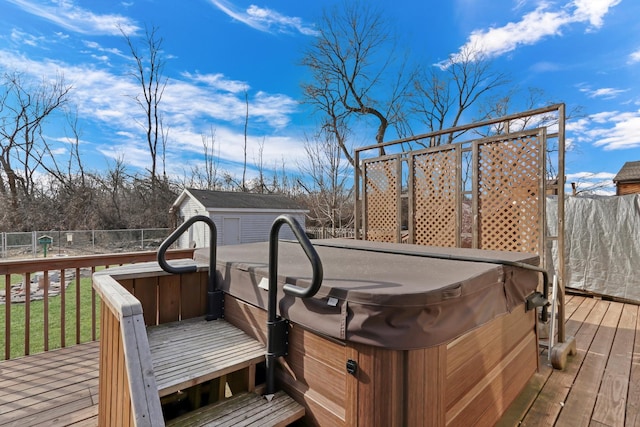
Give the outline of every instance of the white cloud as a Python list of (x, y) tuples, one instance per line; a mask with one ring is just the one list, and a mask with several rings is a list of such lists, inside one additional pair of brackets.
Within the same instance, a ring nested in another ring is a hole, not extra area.
[(477, 46), (481, 51), (490, 56), (496, 56), (514, 50), (517, 46), (534, 44), (541, 39), (547, 36), (556, 35), (560, 34), (561, 27), (570, 22), (570, 17), (566, 12), (562, 11), (551, 12), (545, 10), (547, 5), (543, 5), (534, 11), (526, 14), (520, 22), (513, 23), (509, 23), (502, 27), (491, 28), (485, 31), (481, 30), (474, 31), (469, 38), (468, 45), (473, 46)]
[(130, 60), (130, 56), (123, 53), (120, 49), (114, 48), (106, 48), (100, 45), (99, 43), (92, 41), (83, 40), (83, 44), (89, 49), (98, 51), (99, 52), (113, 55)]
[[(192, 123), (201, 120), (219, 120), (231, 123), (242, 124), (245, 120), (247, 106), (244, 97), (244, 93), (230, 92), (213, 87), (194, 85), (188, 82), (174, 80), (170, 80), (165, 91), (163, 98), (164, 109), (172, 115), (172, 122), (185, 123)], [(264, 123), (273, 128), (281, 128), (289, 124), (289, 115), (296, 111), (298, 104), (293, 98), (282, 94), (268, 94), (260, 92), (249, 98), (249, 121), (255, 123)]]
[[(67, 83), (73, 85), (72, 96), (80, 118), (96, 123), (103, 128), (119, 130), (109, 135), (110, 145), (100, 147), (100, 153), (112, 159), (123, 158), (127, 164), (139, 168), (148, 165), (148, 153), (144, 140), (141, 124), (144, 120), (144, 114), (134, 98), (140, 91), (138, 83), (123, 70), (122, 75), (114, 74), (107, 69), (99, 69), (85, 65), (73, 65), (51, 60), (36, 61), (21, 55), (0, 50), (0, 68), (16, 69), (36, 81), (44, 78), (53, 80), (59, 75), (63, 75)], [(239, 143), (244, 140), (243, 130), (247, 107), (243, 93), (238, 90), (249, 87), (246, 83), (229, 79), (220, 74), (196, 75), (185, 73), (185, 79), (169, 79), (161, 103), (165, 123), (169, 126), (170, 151), (174, 151), (177, 158), (180, 152), (186, 150), (199, 153), (203, 150), (201, 135), (211, 127), (216, 128), (217, 141), (221, 144), (221, 157), (235, 161), (244, 156)], [(267, 153), (284, 153), (295, 157), (303, 151), (296, 149), (298, 142), (292, 138), (267, 136), (274, 131), (285, 128), (290, 122), (290, 117), (298, 107), (297, 101), (287, 95), (266, 93), (259, 91), (249, 96), (249, 119), (250, 129), (248, 155), (252, 156), (261, 141), (265, 140), (265, 163), (274, 159), (266, 157)], [(242, 130), (236, 132), (230, 130), (235, 126)]]
[(627, 112), (611, 111), (601, 112), (573, 122), (567, 125), (567, 131), (570, 131), (579, 142), (589, 143), (597, 147), (601, 147), (605, 150), (611, 150), (628, 149), (640, 147), (640, 110)]
[(640, 49), (638, 49), (630, 54), (629, 57), (629, 63), (635, 63), (640, 62)]
[(295, 31), (304, 35), (316, 35), (317, 31), (311, 26), (307, 25), (298, 17), (289, 17), (271, 9), (259, 7), (255, 5), (251, 5), (244, 11), (239, 8), (227, 0), (210, 0), (213, 5), (226, 14), (234, 19), (243, 23), (257, 30), (265, 32), (288, 33)]
[(245, 82), (227, 79), (222, 73), (208, 74), (198, 74), (200, 73), (193, 74), (185, 71), (182, 76), (196, 83), (202, 83), (207, 85), (214, 89), (235, 93), (242, 93), (249, 90), (249, 85)]
[(59, 147), (51, 150), (51, 154), (54, 156), (60, 156), (64, 155), (69, 151), (65, 148), (63, 147)]
[[(247, 161), (252, 163), (254, 158), (258, 155), (260, 144), (264, 143), (263, 162), (266, 167), (271, 167), (282, 160), (281, 155), (286, 154), (287, 160), (293, 164), (300, 159), (306, 158), (306, 153), (304, 149), (304, 145), (299, 141), (287, 136), (269, 136), (249, 135), (247, 138)], [(215, 126), (215, 150), (221, 158), (229, 162), (242, 163), (244, 159), (244, 134), (240, 131), (234, 129), (228, 126)], [(194, 152), (202, 152), (202, 141), (201, 134), (190, 131), (182, 127), (180, 135), (173, 135), (181, 140), (190, 141), (188, 149)]]
[[(300, 140), (285, 136), (265, 136), (249, 135), (247, 139), (247, 165), (249, 169), (253, 168), (257, 161), (260, 145), (264, 144), (263, 156), (262, 160), (265, 170), (279, 168), (283, 160), (282, 156), (286, 155), (286, 161), (293, 165), (306, 159), (307, 155)], [(202, 152), (202, 133), (186, 127), (179, 127), (170, 129), (170, 137), (172, 141), (183, 141), (181, 145), (171, 144), (167, 147), (166, 160), (167, 173), (177, 176), (190, 172), (190, 168), (202, 163), (202, 159), (198, 160), (197, 155)], [(241, 176), (244, 159), (244, 133), (223, 125), (215, 127), (215, 140), (213, 149), (216, 157), (220, 159), (218, 173), (227, 172), (234, 176)], [(141, 169), (149, 166), (149, 154), (146, 148), (139, 144), (135, 134), (126, 134), (127, 140), (111, 145), (103, 145), (99, 148), (99, 152), (109, 159), (118, 160), (124, 160), (126, 164)], [(195, 153), (196, 159), (185, 162), (185, 158), (190, 158), (185, 152)], [(249, 179), (252, 174), (248, 171)]]
[(260, 91), (255, 95), (253, 106), (250, 106), (250, 113), (256, 114), (275, 128), (282, 128), (288, 125), (289, 121), (289, 115), (297, 110), (298, 102), (287, 95), (279, 94), (270, 94)]
[(38, 37), (28, 34), (17, 29), (13, 28), (10, 35), (11, 40), (15, 43), (36, 47), (40, 45), (44, 42), (46, 42), (46, 38), (42, 37)]
[(583, 172), (570, 173), (566, 175), (566, 183), (565, 190), (568, 194), (572, 194), (573, 189), (571, 185), (575, 185), (577, 194), (585, 194), (607, 196), (615, 195), (615, 186), (613, 182), (615, 175), (614, 173), (604, 172), (591, 172), (581, 171)]
[(586, 93), (588, 97), (593, 98), (613, 99), (618, 95), (626, 92), (629, 90), (625, 89), (607, 88), (591, 89), (586, 87), (583, 87), (579, 89), (582, 93)]
[(98, 147), (98, 151), (108, 159), (116, 161), (122, 161), (127, 165), (143, 170), (149, 166), (149, 152), (139, 145), (135, 139), (127, 143), (120, 143), (107, 146), (105, 145)]
[(547, 37), (561, 35), (563, 29), (569, 25), (579, 23), (590, 23), (589, 30), (600, 28), (603, 24), (603, 19), (610, 9), (620, 3), (621, 0), (574, 0), (564, 6), (554, 8), (552, 3), (540, 2), (535, 10), (524, 15), (520, 21), (508, 23), (502, 26), (476, 30), (472, 32), (467, 41), (460, 49), (459, 53), (453, 54), (450, 59), (454, 61), (465, 51), (478, 49), (485, 55), (489, 57), (499, 56), (514, 50), (518, 47), (524, 45), (532, 45)]
[(573, 4), (576, 8), (573, 15), (575, 20), (579, 22), (588, 21), (593, 28), (600, 28), (603, 24), (603, 18), (608, 13), (609, 9), (619, 4), (621, 0), (573, 0)]
[(581, 118), (577, 119), (572, 119), (567, 121), (565, 128), (567, 132), (576, 133), (584, 133), (589, 127), (590, 120), (587, 118)]
[(121, 15), (113, 14), (101, 15), (95, 14), (74, 4), (73, 0), (58, 0), (53, 2), (55, 6), (51, 6), (38, 3), (31, 0), (7, 0), (27, 12), (54, 23), (70, 31), (85, 34), (90, 34), (121, 35), (120, 28), (127, 34), (135, 34), (140, 28), (130, 19)]
[(595, 180), (613, 180), (616, 174), (607, 172), (596, 172), (598, 173), (590, 172), (578, 172), (576, 173), (571, 173), (566, 175), (567, 181), (584, 180), (584, 179)]

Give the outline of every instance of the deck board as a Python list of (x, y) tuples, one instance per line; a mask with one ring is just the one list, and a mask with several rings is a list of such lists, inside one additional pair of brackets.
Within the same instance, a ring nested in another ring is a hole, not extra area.
[[(540, 356), (541, 367), (500, 424), (506, 426), (520, 425), (527, 426), (593, 426), (640, 425), (640, 306), (612, 302), (580, 296), (567, 296), (566, 313), (566, 333), (576, 337), (578, 355), (570, 356), (565, 371), (552, 370), (547, 365), (546, 352)], [(97, 425), (98, 349), (98, 343), (89, 343), (7, 361), (0, 361), (0, 426), (18, 425), (87, 426)]]
[[(523, 417), (504, 419), (502, 425), (538, 426), (629, 426), (638, 425), (638, 399), (640, 392), (637, 382), (640, 377), (640, 313), (637, 305), (612, 302), (580, 296), (572, 296), (569, 304), (575, 309), (568, 316), (566, 323), (567, 335), (576, 336), (577, 355), (570, 357), (565, 371), (542, 369), (530, 383), (533, 388), (538, 387), (538, 393)], [(541, 363), (546, 363), (546, 353), (541, 359)], [(548, 372), (548, 376), (539, 377)]]
[(0, 361), (0, 426), (66, 426), (74, 424), (85, 426), (97, 426), (98, 378), (98, 341), (5, 361)]
[(606, 365), (612, 346), (623, 305), (619, 303), (611, 303), (600, 325), (592, 343), (585, 357), (581, 368), (565, 402), (557, 422), (563, 425), (572, 426), (589, 425)]
[(149, 343), (157, 385), (161, 396), (201, 383), (258, 363), (265, 359), (265, 348), (258, 342), (239, 329), (224, 321), (206, 321), (200, 317), (177, 322), (167, 323), (147, 328)]
[(622, 312), (615, 334), (614, 340), (597, 397), (592, 419), (608, 426), (624, 426), (627, 394), (634, 343), (635, 329), (638, 307), (625, 305)]
[(627, 403), (626, 408), (626, 419), (627, 425), (634, 426), (640, 426), (640, 307), (636, 321), (635, 342), (631, 368)]
[[(578, 354), (571, 359), (562, 375), (551, 375), (556, 372), (551, 371), (539, 394), (523, 420), (522, 425), (527, 426), (553, 425), (560, 412), (584, 358), (585, 353), (593, 339), (597, 330), (597, 326), (604, 316), (608, 303), (596, 305), (596, 300), (586, 300), (572, 314), (566, 323), (566, 334), (575, 336), (578, 349)], [(541, 364), (548, 364), (545, 353), (541, 358)]]

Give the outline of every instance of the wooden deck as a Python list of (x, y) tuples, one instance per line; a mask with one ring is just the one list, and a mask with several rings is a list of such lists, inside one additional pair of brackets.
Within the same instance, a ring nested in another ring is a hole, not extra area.
[(593, 427), (640, 426), (640, 319), (639, 306), (576, 296), (566, 296), (566, 335), (576, 337), (577, 355), (570, 357), (565, 371), (552, 370), (548, 364), (546, 351), (542, 353), (540, 369), (503, 418), (501, 426), (521, 425), (526, 426), (588, 426)]
[(0, 426), (91, 426), (97, 425), (98, 395), (98, 358), (99, 348), (98, 341), (57, 350), (0, 362)]
[[(640, 426), (640, 306), (577, 296), (567, 296), (566, 317), (566, 334), (576, 336), (578, 354), (570, 358), (565, 371), (552, 370), (547, 363), (546, 352), (542, 354), (540, 370), (501, 420), (500, 426), (522, 425), (527, 426)], [(0, 362), (0, 426), (67, 425), (92, 426), (97, 424), (98, 355), (98, 343), (89, 343), (7, 361)]]

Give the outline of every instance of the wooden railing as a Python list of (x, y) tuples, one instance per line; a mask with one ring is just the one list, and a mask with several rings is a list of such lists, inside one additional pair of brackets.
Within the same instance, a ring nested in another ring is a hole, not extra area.
[[(0, 316), (0, 322), (4, 330), (4, 360), (56, 348), (68, 346), (70, 341), (74, 344), (99, 339), (100, 321), (96, 313), (99, 302), (91, 285), (91, 279), (89, 274), (82, 278), (83, 271), (90, 270), (91, 275), (98, 269), (112, 266), (152, 261), (156, 259), (156, 252), (138, 252), (134, 253), (108, 254), (71, 257), (56, 257), (41, 259), (13, 260), (0, 261), (0, 277), (4, 275), (4, 285), (5, 301), (3, 312)], [(167, 251), (167, 259), (193, 258), (193, 249)], [(51, 277), (55, 274), (59, 274), (59, 291), (52, 291)], [(21, 280), (22, 285), (18, 295), (12, 295), (12, 278), (14, 282)], [(36, 285), (39, 289), (38, 300), (33, 299), (32, 291)], [(30, 283), (35, 274), (39, 275), (38, 284)]]

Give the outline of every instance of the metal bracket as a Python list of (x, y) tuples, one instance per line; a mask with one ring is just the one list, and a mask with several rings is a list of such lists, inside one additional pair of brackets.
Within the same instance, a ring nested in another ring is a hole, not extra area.
[(274, 358), (288, 355), (288, 327), (289, 323), (287, 319), (279, 318), (273, 322), (267, 322), (268, 341), (267, 356)]
[(222, 290), (218, 289), (212, 292), (210, 291), (207, 292), (207, 314), (205, 318), (207, 321), (214, 320), (221, 318), (224, 318), (224, 294)]
[(354, 375), (356, 374), (358, 366), (356, 361), (349, 359), (346, 363), (346, 369), (349, 374)]
[(539, 292), (534, 292), (526, 297), (526, 311), (529, 311), (538, 307), (545, 307), (550, 304), (547, 298), (546, 298)]

